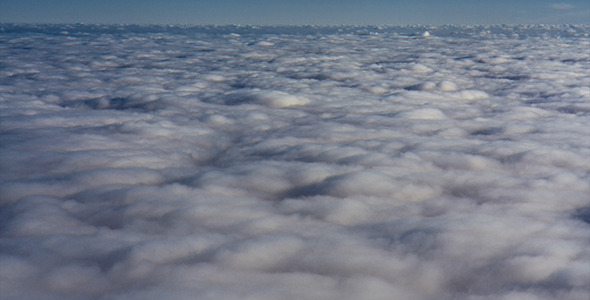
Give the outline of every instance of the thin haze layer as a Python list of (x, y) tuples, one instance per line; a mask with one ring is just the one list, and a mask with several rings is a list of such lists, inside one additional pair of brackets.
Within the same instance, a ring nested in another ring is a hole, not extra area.
[(588, 299), (590, 295), (590, 27), (291, 27), (287, 28), (213, 27), (2, 26), (0, 36), (0, 113), (1, 120), (0, 293), (3, 299)]

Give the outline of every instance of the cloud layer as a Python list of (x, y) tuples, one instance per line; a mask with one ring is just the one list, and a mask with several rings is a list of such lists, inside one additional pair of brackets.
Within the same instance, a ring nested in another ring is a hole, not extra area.
[(4, 25), (0, 38), (0, 113), (1, 120), (0, 293), (4, 299), (530, 299), (587, 299), (590, 295), (590, 71), (588, 27), (332, 27), (328, 28), (180, 27), (25, 27)]

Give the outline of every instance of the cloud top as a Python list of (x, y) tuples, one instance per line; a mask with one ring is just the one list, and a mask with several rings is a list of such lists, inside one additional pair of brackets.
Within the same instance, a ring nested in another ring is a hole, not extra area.
[(577, 26), (242, 27), (122, 26), (67, 25), (53, 26), (5, 25), (0, 33), (0, 196), (0, 294), (4, 300), (128, 299), (364, 299), (557, 299), (574, 300), (590, 298), (590, 145), (590, 94), (589, 27)]

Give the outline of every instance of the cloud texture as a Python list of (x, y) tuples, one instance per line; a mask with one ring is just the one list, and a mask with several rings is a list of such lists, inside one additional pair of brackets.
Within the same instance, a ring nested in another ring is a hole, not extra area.
[(21, 26), (3, 25), (0, 35), (1, 200), (0, 213), (0, 293), (3, 299), (156, 299), (587, 299), (590, 295), (590, 45), (589, 27), (299, 27), (277, 28), (233, 27), (177, 27)]

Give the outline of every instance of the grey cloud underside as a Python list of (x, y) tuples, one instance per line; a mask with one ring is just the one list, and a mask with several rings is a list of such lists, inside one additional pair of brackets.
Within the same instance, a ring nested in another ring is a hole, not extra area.
[(587, 300), (590, 295), (590, 27), (333, 27), (325, 28), (183, 27), (3, 26), (0, 35), (1, 198), (0, 215), (0, 293), (3, 299), (545, 299)]

